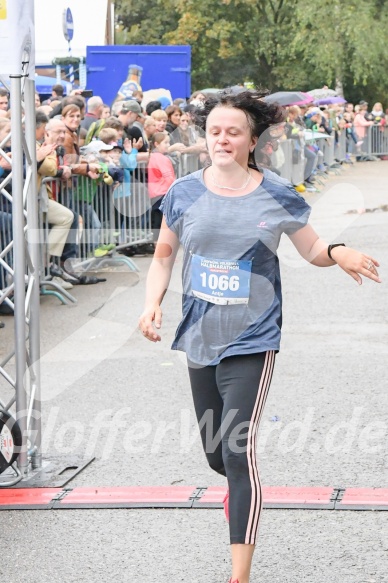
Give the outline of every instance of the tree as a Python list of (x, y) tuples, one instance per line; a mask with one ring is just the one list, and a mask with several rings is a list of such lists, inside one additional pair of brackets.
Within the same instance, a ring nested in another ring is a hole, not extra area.
[(253, 0), (181, 0), (179, 4), (180, 17), (177, 29), (165, 35), (167, 41), (174, 44), (189, 43), (193, 48), (193, 82), (195, 86), (203, 85), (219, 86), (232, 85), (243, 81), (250, 80), (263, 87), (276, 89), (280, 86), (276, 73), (277, 67), (287, 52), (286, 45), (292, 39), (288, 22), (298, 0), (262, 0), (258, 2)]
[(360, 0), (322, 0), (318, 3), (312, 4), (307, 0), (299, 0), (296, 12), (296, 17), (299, 24), (291, 49), (294, 55), (298, 55), (304, 62), (308, 61), (311, 66), (320, 73), (322, 81), (334, 86), (339, 83), (348, 87), (351, 84), (356, 84), (360, 87), (370, 83), (375, 83), (381, 81), (382, 60), (385, 53), (385, 32), (387, 21), (386, 12), (380, 13), (382, 1)]
[(165, 34), (171, 30), (175, 30), (178, 24), (179, 16), (177, 9), (178, 0), (116, 0), (115, 5), (116, 19), (118, 24), (116, 43), (121, 44), (163, 44), (163, 38)]
[(327, 84), (333, 88), (338, 81), (343, 84), (346, 97), (356, 100), (363, 98), (383, 100), (388, 88), (388, 80), (384, 73), (388, 63), (385, 35), (388, 22), (387, 0), (322, 0), (318, 3), (312, 3), (308, 0), (119, 0), (115, 5), (125, 33), (125, 43), (138, 44), (190, 44), (192, 48), (192, 84), (195, 89), (210, 87), (224, 87), (247, 81), (272, 91), (292, 89), (307, 90)]

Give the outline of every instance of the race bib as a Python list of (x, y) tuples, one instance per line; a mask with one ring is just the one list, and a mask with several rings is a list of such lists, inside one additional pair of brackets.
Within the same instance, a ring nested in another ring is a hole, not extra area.
[(193, 254), (191, 264), (191, 272), (192, 292), (194, 296), (214, 304), (224, 305), (233, 304), (247, 304), (249, 300), (251, 272), (252, 268), (252, 261), (248, 260), (234, 260), (212, 259)]

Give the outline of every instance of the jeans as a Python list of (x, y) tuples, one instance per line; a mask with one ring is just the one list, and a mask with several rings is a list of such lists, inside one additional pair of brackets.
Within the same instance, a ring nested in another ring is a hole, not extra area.
[(82, 241), (82, 253), (86, 255), (101, 244), (101, 231), (102, 225), (100, 220), (92, 205), (85, 202), (80, 202), (80, 210), (84, 223), (84, 227)]

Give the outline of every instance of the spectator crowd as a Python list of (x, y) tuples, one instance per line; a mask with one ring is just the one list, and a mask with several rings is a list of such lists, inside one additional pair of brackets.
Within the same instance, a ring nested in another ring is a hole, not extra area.
[[(36, 149), (40, 208), (48, 224), (46, 271), (53, 282), (66, 290), (76, 285), (99, 283), (98, 277), (77, 275), (71, 267), (78, 256), (80, 240), (84, 237), (88, 254), (99, 258), (109, 254), (114, 246), (101, 242), (102, 219), (93, 201), (99, 184), (106, 184), (113, 189), (116, 212), (124, 209), (130, 199), (134, 179), (144, 186), (144, 191), (148, 193), (152, 232), (157, 233), (160, 227), (162, 215), (159, 209), (162, 200), (177, 176), (199, 169), (209, 163), (204, 133), (196, 124), (196, 114), (203, 106), (207, 94), (195, 92), (189, 100), (177, 99), (172, 102), (166, 96), (143, 105), (143, 93), (135, 90), (131, 99), (115, 102), (110, 107), (98, 96), (91, 97), (86, 101), (77, 90), (64, 97), (62, 85), (54, 85), (51, 97), (41, 104), (40, 94), (36, 93)], [(284, 108), (284, 122), (276, 136), (263, 146), (261, 159), (276, 172), (280, 173), (282, 162), (277, 145), (284, 139), (292, 140), (293, 148), (293, 163), (297, 164), (304, 159), (304, 183), (296, 185), (299, 190), (313, 190), (317, 174), (327, 172), (318, 136), (333, 136), (337, 142), (341, 135), (345, 135), (347, 156), (361, 159), (368, 128), (375, 125), (384, 130), (388, 117), (380, 102), (371, 108), (363, 101), (356, 105), (349, 103), (323, 106), (295, 105)], [(0, 89), (0, 181), (4, 184), (0, 198), (0, 231), (3, 262), (12, 264), (12, 248), (7, 252), (12, 240), (12, 180), (6, 180), (11, 171), (12, 148), (10, 125), (9, 95), (5, 89)], [(6, 289), (11, 278), (4, 265), (0, 261), (0, 290)], [(152, 242), (132, 248), (127, 252), (152, 253), (154, 247)], [(133, 219), (123, 211), (122, 226), (133, 224)], [(2, 300), (0, 295), (0, 314), (12, 311)]]

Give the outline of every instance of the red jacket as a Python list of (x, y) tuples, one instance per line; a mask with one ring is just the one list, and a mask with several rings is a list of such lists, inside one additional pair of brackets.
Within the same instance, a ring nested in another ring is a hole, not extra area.
[(158, 152), (151, 153), (148, 165), (148, 188), (149, 196), (151, 199), (164, 196), (172, 184), (176, 179), (172, 163), (167, 156)]

